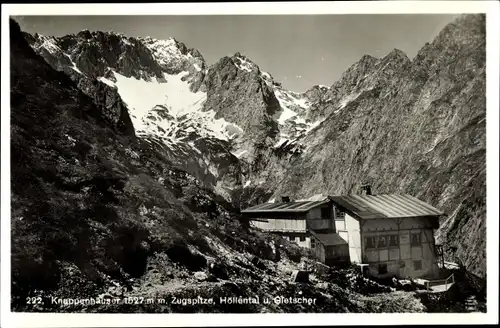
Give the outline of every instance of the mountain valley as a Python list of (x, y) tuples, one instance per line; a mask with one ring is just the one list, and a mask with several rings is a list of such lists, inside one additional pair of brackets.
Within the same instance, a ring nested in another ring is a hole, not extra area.
[[(159, 40), (148, 37), (135, 38), (112, 32), (85, 31), (60, 37), (23, 33), (15, 21), (11, 20), (11, 120), (13, 280), (13, 308), (26, 311), (25, 296), (79, 294), (165, 297), (169, 295), (223, 295), (228, 292), (243, 297), (259, 295), (271, 298), (276, 289), (284, 295), (303, 295), (320, 298), (319, 312), (422, 312), (430, 310), (411, 294), (367, 281), (349, 268), (337, 283), (317, 275), (309, 287), (288, 283), (289, 272), (311, 264), (310, 253), (282, 238), (247, 228), (239, 213), (240, 208), (289, 196), (295, 199), (318, 199), (329, 195), (357, 193), (362, 184), (369, 183), (375, 193), (408, 193), (448, 213), (437, 232), (436, 239), (445, 246), (446, 259), (459, 263), (480, 280), (486, 279), (486, 138), (485, 15), (464, 15), (449, 24), (412, 59), (397, 48), (380, 59), (365, 55), (328, 86), (316, 85), (301, 93), (288, 90), (249, 58), (239, 52), (208, 65), (200, 52), (175, 39)], [(280, 304), (226, 307), (218, 304), (217, 312), (312, 312), (302, 305)], [(211, 312), (213, 308), (140, 306), (143, 312)], [(131, 306), (109, 307), (81, 308), (100, 312), (127, 311)], [(53, 308), (47, 304), (34, 310), (47, 311)]]

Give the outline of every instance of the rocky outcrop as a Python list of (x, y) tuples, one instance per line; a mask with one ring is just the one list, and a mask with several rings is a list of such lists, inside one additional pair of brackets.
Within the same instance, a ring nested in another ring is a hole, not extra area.
[(135, 136), (135, 131), (126, 106), (122, 100), (116, 89), (101, 82), (96, 79), (85, 77), (87, 76), (76, 76), (73, 74), (72, 76), (77, 78), (79, 89), (92, 98), (95, 104), (101, 108), (101, 112), (106, 121), (117, 130), (124, 134), (128, 135)]
[[(87, 74), (82, 72), (72, 59), (60, 46), (68, 45), (53, 37), (48, 37), (35, 34), (34, 37), (24, 32), (24, 36), (33, 49), (40, 55), (56, 70), (63, 72), (71, 78), (86, 95), (92, 98), (95, 104), (99, 106), (102, 117), (108, 124), (121, 133), (131, 136), (135, 136), (135, 131), (126, 106), (119, 95), (117, 90), (99, 81), (95, 78), (96, 74), (94, 69), (99, 70), (92, 65), (88, 66), (79, 66), (91, 73)], [(83, 32), (78, 35), (87, 36)], [(102, 34), (97, 34), (102, 38)], [(95, 58), (94, 55), (89, 58)]]
[[(134, 38), (126, 38), (125, 36), (113, 33), (105, 33), (100, 31), (92, 32), (86, 30), (74, 35), (69, 35), (61, 38), (60, 46), (65, 53), (69, 54), (71, 58), (79, 69), (86, 75), (98, 77), (103, 76), (108, 67), (116, 68), (124, 75), (128, 77), (133, 76), (147, 79), (156, 78), (162, 78), (162, 70), (155, 60), (150, 50), (141, 42)], [(71, 42), (67, 39), (73, 39)]]

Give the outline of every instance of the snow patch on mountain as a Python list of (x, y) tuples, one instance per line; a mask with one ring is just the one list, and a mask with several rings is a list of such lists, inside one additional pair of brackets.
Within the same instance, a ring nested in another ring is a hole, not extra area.
[(201, 104), (206, 98), (206, 94), (202, 92), (192, 93), (189, 89), (189, 85), (181, 79), (186, 72), (175, 75), (163, 74), (167, 83), (162, 83), (157, 80), (156, 82), (150, 82), (132, 77), (126, 77), (114, 71), (114, 75), (117, 81), (116, 85), (122, 98), (132, 111), (132, 116), (135, 118), (134, 125), (138, 131), (146, 129), (143, 119), (155, 105), (166, 104), (170, 114), (176, 114), (201, 109)]
[(65, 53), (63, 53), (70, 61), (72, 65), (71, 68), (78, 73), (83, 75), (82, 71), (77, 67), (75, 62), (71, 59), (71, 56)]
[(309, 107), (307, 101), (307, 100), (301, 98), (288, 91), (281, 89), (275, 89), (275, 96), (279, 103), (282, 110), (276, 114), (276, 119), (280, 125), (285, 125), (289, 121), (295, 122), (297, 124), (305, 123), (305, 120), (297, 115), (299, 114), (294, 110), (305, 110)]
[(318, 120), (310, 124), (308, 124), (307, 129), (306, 127), (305, 133), (308, 133), (320, 125), (325, 119), (322, 119)]
[(116, 88), (116, 84), (112, 81), (104, 77), (100, 77), (97, 79), (101, 82), (102, 82), (111, 87)]
[(283, 122), (283, 123), (290, 118), (296, 115), (297, 113), (293, 111), (294, 108), (305, 109), (309, 108), (309, 103), (306, 99), (292, 92), (281, 89), (275, 89), (275, 96), (279, 102), (283, 110), (282, 114), (279, 119), (280, 123)]
[(204, 153), (200, 152), (202, 151), (198, 149), (194, 143), (195, 142), (189, 141), (188, 144), (194, 151), (201, 155)]
[(182, 54), (176, 45), (175, 41), (172, 37), (164, 40), (157, 40), (150, 37), (146, 37), (143, 41), (146, 45), (152, 52), (154, 57), (160, 65), (168, 65), (172, 58), (176, 58), (184, 56)]
[(262, 75), (264, 79), (271, 80), (272, 80), (272, 78), (270, 74), (266, 72), (261, 72)]
[(252, 72), (252, 70), (255, 66), (256, 65), (252, 63), (244, 58), (240, 56), (235, 56), (236, 61), (234, 61), (235, 66), (239, 69), (242, 70), (249, 72)]
[(348, 103), (356, 99), (360, 94), (361, 93), (357, 93), (355, 94), (351, 94), (347, 96), (340, 101), (340, 104), (336, 111), (333, 112), (336, 113), (337, 113), (344, 108), (345, 108)]
[(278, 148), (282, 146), (287, 142), (291, 140), (290, 139), (285, 137), (282, 135), (277, 143), (272, 147), (277, 148)]
[(229, 140), (243, 133), (239, 127), (220, 118), (216, 120), (214, 111), (202, 111), (203, 105), (206, 99), (206, 92), (192, 92), (189, 87), (189, 83), (182, 79), (190, 72), (184, 72), (174, 75), (164, 74), (164, 81), (148, 81), (131, 77), (127, 77), (113, 71), (116, 83), (103, 77), (99, 80), (111, 86), (116, 86), (121, 97), (128, 107), (132, 121), (138, 136), (145, 135), (157, 136), (164, 141), (174, 142), (183, 140), (191, 133), (197, 133), (203, 137), (211, 137), (223, 140)]
[(285, 124), (286, 121), (291, 118), (297, 116), (297, 113), (285, 106), (282, 106), (282, 110), (283, 109), (278, 119), (278, 122), (281, 124)]
[(183, 67), (185, 63), (190, 63), (194, 67), (196, 71), (201, 71), (202, 60), (198, 58), (193, 57), (191, 53), (183, 54), (177, 42), (174, 38), (169, 38), (162, 40), (152, 38), (148, 36), (144, 38), (138, 38), (151, 52), (154, 58), (159, 65), (164, 68)]
[(248, 153), (248, 151), (244, 149), (239, 149), (241, 150), (238, 150), (234, 152), (231, 153), (235, 156), (235, 157), (240, 158), (244, 155)]
[(41, 48), (45, 48), (50, 54), (55, 55), (64, 52), (60, 49), (59, 45), (58, 47), (54, 38), (53, 38), (40, 35), (39, 36), (42, 40), (43, 38), (43, 42), (40, 46)]

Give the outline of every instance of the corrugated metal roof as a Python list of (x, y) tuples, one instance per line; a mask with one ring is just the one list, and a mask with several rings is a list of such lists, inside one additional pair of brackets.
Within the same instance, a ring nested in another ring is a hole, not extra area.
[(309, 232), (318, 239), (322, 244), (326, 246), (338, 245), (342, 245), (349, 244), (337, 233), (320, 233), (312, 231)]
[(252, 207), (242, 210), (241, 213), (253, 214), (254, 213), (261, 213), (284, 212), (296, 212), (294, 213), (302, 212), (306, 212), (310, 210), (315, 207), (325, 204), (329, 203), (329, 200), (324, 200), (320, 201), (305, 201), (297, 202), (275, 203), (267, 203), (256, 205)]
[(391, 218), (420, 217), (421, 216), (436, 216), (445, 215), (442, 211), (412, 196), (405, 194), (383, 194), (381, 195), (360, 195), (338, 196), (330, 196), (329, 198), (337, 205), (364, 219)]

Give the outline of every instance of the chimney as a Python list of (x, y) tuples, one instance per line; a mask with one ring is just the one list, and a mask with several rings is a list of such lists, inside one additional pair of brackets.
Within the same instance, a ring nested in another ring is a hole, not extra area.
[(290, 197), (288, 196), (282, 196), (281, 199), (282, 199), (282, 203), (286, 203), (290, 202)]
[(363, 184), (361, 187), (361, 192), (362, 190), (361, 194), (366, 195), (372, 195), (371, 188), (372, 187), (368, 184)]

